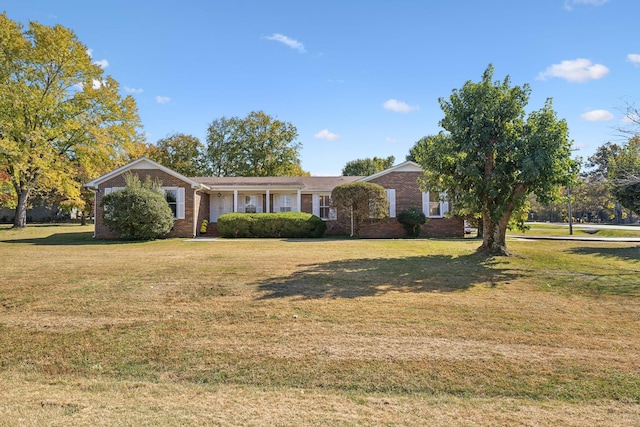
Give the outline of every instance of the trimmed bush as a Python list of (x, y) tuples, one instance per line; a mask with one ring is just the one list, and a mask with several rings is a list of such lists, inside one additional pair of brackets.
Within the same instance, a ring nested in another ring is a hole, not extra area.
[(253, 237), (268, 238), (314, 238), (321, 237), (324, 233), (326, 229), (326, 224), (318, 217), (312, 214), (297, 212), (289, 212), (287, 213), (258, 213), (254, 214), (240, 213), (228, 213), (220, 216), (217, 223), (219, 236), (230, 238)]
[(422, 226), (428, 221), (424, 213), (419, 209), (415, 207), (411, 207), (407, 209), (402, 211), (398, 216), (398, 221), (402, 224), (406, 231), (408, 237), (418, 237), (420, 234)]

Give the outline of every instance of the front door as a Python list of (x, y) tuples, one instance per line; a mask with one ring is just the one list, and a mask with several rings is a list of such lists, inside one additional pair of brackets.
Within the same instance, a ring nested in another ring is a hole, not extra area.
[(223, 194), (219, 196), (216, 194), (212, 194), (210, 197), (210, 222), (217, 223), (218, 217), (225, 213), (233, 212), (233, 194)]

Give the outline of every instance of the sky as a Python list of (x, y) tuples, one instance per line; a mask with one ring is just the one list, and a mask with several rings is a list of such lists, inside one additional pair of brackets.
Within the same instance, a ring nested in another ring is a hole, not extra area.
[(394, 156), (397, 164), (403, 162), (411, 147), (422, 137), (439, 133), (443, 114), (438, 101), (470, 81), (478, 82), (489, 64), (494, 65), (496, 81), (509, 75), (512, 85), (530, 84), (531, 92), (527, 112), (540, 109), (549, 97), (559, 118), (566, 119), (577, 157), (587, 158), (605, 142), (625, 142), (617, 128), (627, 125), (626, 105), (640, 106), (640, 0), (169, 0), (139, 1), (123, 0), (0, 0), (0, 8), (9, 18), (26, 26), (32, 20), (48, 26), (59, 24), (73, 30), (105, 73), (119, 82), (122, 94), (135, 98), (147, 141), (153, 143), (177, 132), (194, 136), (206, 145), (207, 128), (216, 118), (245, 117), (252, 111), (260, 111), (297, 127), (302, 168), (315, 176), (340, 175), (345, 163), (357, 159)]

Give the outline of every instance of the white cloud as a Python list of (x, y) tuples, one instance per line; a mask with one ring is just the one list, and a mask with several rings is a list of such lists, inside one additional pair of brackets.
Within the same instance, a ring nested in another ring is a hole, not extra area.
[(613, 120), (614, 118), (613, 114), (606, 110), (600, 109), (589, 111), (581, 115), (582, 118), (588, 121), (606, 121)]
[(325, 139), (331, 141), (335, 141), (339, 139), (339, 135), (332, 133), (327, 129), (323, 129), (314, 135), (315, 138), (321, 139)]
[(164, 96), (156, 96), (155, 98), (157, 103), (162, 104), (166, 104), (170, 102), (171, 98)]
[(540, 73), (537, 78), (540, 80), (545, 80), (550, 77), (555, 77), (564, 79), (570, 82), (585, 82), (589, 80), (600, 79), (607, 75), (609, 71), (607, 67), (601, 64), (593, 64), (591, 60), (582, 58), (580, 58), (573, 60), (565, 60), (558, 64), (554, 64), (550, 66), (544, 71)]
[(393, 99), (389, 99), (382, 104), (383, 108), (390, 111), (402, 113), (408, 113), (419, 109), (419, 106), (411, 106), (404, 102)]
[(580, 5), (597, 6), (601, 6), (607, 3), (610, 0), (565, 0), (564, 7), (564, 9), (570, 11), (572, 10), (574, 5)]
[(88, 48), (86, 51), (89, 56), (92, 57), (93, 51), (93, 49)]
[(126, 93), (137, 94), (142, 93), (143, 91), (143, 89), (138, 89), (125, 86), (124, 85), (124, 90)]
[(636, 66), (640, 66), (640, 54), (628, 54), (627, 56), (627, 60), (630, 62), (634, 63)]
[(397, 139), (390, 137), (385, 137), (385, 141), (392, 144), (396, 144), (398, 142)]
[(99, 89), (102, 87), (106, 86), (107, 84), (106, 80), (101, 80), (93, 79), (92, 82), (92, 88), (95, 89)]
[(306, 51), (302, 43), (294, 39), (292, 39), (284, 35), (277, 33), (275, 33), (270, 36), (265, 37), (267, 40), (276, 41), (284, 44), (289, 47), (298, 51), (301, 53), (305, 53)]
[(109, 65), (108, 61), (105, 59), (101, 59), (103, 60), (95, 61), (94, 60), (93, 64), (97, 65), (103, 69), (107, 68)]

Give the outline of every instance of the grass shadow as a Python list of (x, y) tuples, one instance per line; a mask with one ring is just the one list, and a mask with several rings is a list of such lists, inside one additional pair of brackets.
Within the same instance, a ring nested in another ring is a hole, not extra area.
[(302, 265), (298, 271), (287, 277), (278, 277), (257, 283), (257, 288), (265, 293), (259, 299), (285, 298), (320, 299), (354, 298), (380, 295), (392, 292), (410, 292), (414, 293), (439, 292), (457, 292), (466, 290), (475, 285), (483, 283), (494, 287), (500, 282), (506, 282), (516, 277), (490, 266), (487, 257), (477, 254), (454, 257), (441, 255), (433, 255), (397, 258), (371, 258)]
[(605, 247), (607, 246), (590, 247), (584, 246), (586, 247), (576, 247), (571, 249), (571, 253), (579, 255), (590, 255), (608, 258), (617, 258), (626, 261), (640, 261), (640, 246), (630, 247)]
[(45, 237), (17, 238), (0, 240), (0, 243), (19, 244), (41, 245), (50, 246), (68, 246), (91, 245), (105, 245), (134, 243), (130, 241), (116, 240), (102, 240), (93, 238), (93, 232), (66, 232), (62, 233), (55, 233)]

